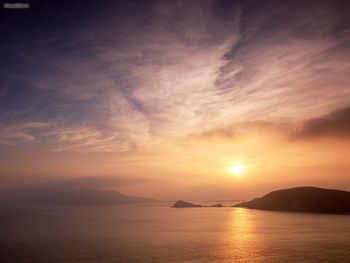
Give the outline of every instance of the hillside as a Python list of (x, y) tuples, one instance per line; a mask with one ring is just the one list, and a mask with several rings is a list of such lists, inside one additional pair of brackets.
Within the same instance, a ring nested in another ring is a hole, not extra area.
[(314, 187), (297, 187), (294, 188), (279, 190), (271, 192), (260, 198), (257, 198), (250, 201), (234, 205), (234, 207), (244, 207), (252, 209), (256, 209), (278, 211), (312, 212), (317, 213), (350, 214), (350, 192), (339, 190), (318, 188)]

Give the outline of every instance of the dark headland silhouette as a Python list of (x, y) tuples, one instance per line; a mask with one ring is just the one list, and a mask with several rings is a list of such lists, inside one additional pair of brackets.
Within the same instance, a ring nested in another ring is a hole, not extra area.
[(312, 187), (295, 187), (297, 188), (284, 189), (271, 192), (260, 198), (256, 198), (250, 201), (237, 204), (233, 207), (243, 207), (251, 209), (255, 209), (277, 211), (306, 212), (319, 213), (346, 214), (350, 214), (350, 192), (346, 191), (331, 189), (327, 189)]
[[(253, 209), (276, 211), (305, 212), (320, 213), (343, 214), (350, 214), (350, 192), (341, 190), (317, 188), (318, 187), (294, 187), (296, 188), (284, 189), (271, 192), (260, 198), (256, 198), (250, 201), (240, 203), (232, 206), (235, 207), (241, 207)], [(209, 206), (204, 206), (187, 202), (179, 199), (172, 207), (177, 208), (211, 207), (224, 207), (220, 203)]]

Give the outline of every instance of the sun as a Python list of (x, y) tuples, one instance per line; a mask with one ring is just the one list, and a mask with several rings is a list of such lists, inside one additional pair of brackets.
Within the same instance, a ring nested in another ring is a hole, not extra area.
[(230, 166), (230, 172), (236, 176), (237, 177), (238, 177), (242, 176), (245, 169), (244, 165), (240, 164), (238, 165), (234, 165)]

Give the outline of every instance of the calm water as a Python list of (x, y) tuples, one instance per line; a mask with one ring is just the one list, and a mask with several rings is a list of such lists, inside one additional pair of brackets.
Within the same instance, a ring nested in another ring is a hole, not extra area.
[(205, 208), (177, 209), (169, 208), (169, 203), (159, 205), (129, 205), (109, 207), (52, 207), (36, 206), (0, 207), (0, 262), (350, 262), (350, 216), (271, 212), (236, 208)]

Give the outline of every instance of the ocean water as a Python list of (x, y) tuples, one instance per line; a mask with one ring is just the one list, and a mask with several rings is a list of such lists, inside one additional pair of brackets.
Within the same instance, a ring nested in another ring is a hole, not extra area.
[(0, 206), (0, 262), (169, 262), (350, 262), (350, 216), (260, 211), (241, 208), (200, 208), (180, 209), (170, 208), (170, 203), (145, 205), (125, 205), (100, 207), (58, 206)]

